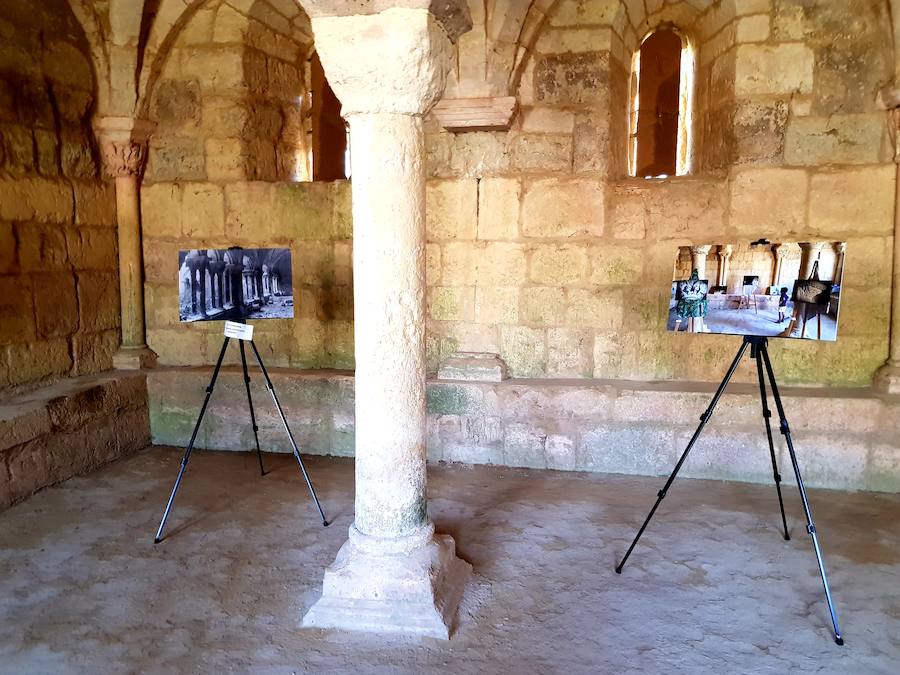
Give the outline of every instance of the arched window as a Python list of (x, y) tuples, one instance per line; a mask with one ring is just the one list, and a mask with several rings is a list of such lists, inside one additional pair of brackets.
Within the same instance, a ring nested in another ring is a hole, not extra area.
[(648, 35), (635, 55), (633, 65), (634, 78), (629, 159), (631, 175), (645, 177), (683, 175), (690, 172), (691, 156), (691, 127), (694, 68), (694, 53), (687, 40), (674, 30), (666, 28), (658, 30)]
[(313, 181), (330, 181), (343, 179), (349, 177), (348, 133), (346, 124), (341, 116), (341, 104), (328, 83), (318, 55), (314, 53), (310, 64), (312, 117), (312, 141), (310, 145), (311, 152), (312, 176)]

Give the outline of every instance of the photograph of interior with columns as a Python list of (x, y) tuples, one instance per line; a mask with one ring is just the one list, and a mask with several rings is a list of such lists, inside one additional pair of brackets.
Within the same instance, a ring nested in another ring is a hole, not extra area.
[[(762, 672), (894, 673), (900, 660), (900, 140), (900, 0), (3, 0), (0, 4), (0, 673), (681, 673)], [(689, 282), (696, 268), (709, 311), (719, 302), (805, 340), (715, 333), (697, 315), (668, 331), (675, 282)], [(272, 387), (253, 359), (246, 377), (234, 339), (218, 369), (225, 319), (248, 297), (255, 310), (289, 305), (289, 316), (249, 324)], [(800, 321), (794, 287), (815, 261), (826, 304)], [(818, 545), (846, 645), (837, 646), (813, 541)], [(230, 247), (286, 251), (290, 268), (254, 256), (230, 256)], [(615, 572), (654, 501), (665, 497), (621, 573)], [(294, 440), (330, 525), (324, 528), (292, 451)], [(780, 398), (760, 398), (763, 362), (769, 355)], [(178, 475), (183, 476), (161, 543), (153, 537)]]

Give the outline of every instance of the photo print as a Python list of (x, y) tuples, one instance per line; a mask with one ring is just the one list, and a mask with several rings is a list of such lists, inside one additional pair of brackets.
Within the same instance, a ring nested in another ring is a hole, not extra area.
[(179, 251), (179, 318), (181, 322), (292, 318), (294, 314), (293, 299), (291, 251), (287, 248), (235, 249), (196, 249)]
[(682, 246), (676, 252), (667, 326), (668, 331), (761, 336), (836, 341), (846, 243), (833, 241), (772, 243), (765, 240), (752, 242)]

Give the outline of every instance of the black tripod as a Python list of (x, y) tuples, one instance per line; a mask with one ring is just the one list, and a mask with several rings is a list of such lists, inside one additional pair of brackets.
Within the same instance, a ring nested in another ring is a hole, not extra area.
[(843, 640), (833, 603), (815, 527), (795, 452), (790, 431), (767, 350), (767, 337), (746, 336), (708, 408), (700, 417), (700, 423), (664, 486), (658, 493), (657, 499), (622, 560), (614, 570), (620, 575), (624, 565), (676, 477), (691, 450), (710, 418), (719, 400), (737, 368), (749, 345), (751, 349), (751, 356), (756, 362), (762, 408), (762, 415), (764, 419), (781, 513), (785, 540), (789, 538), (780, 485), (781, 477), (778, 471), (770, 420), (772, 414), (769, 409), (763, 367), (767, 373), (780, 422), (780, 431), (784, 436), (796, 478), (807, 522), (807, 530), (811, 537), (833, 626), (836, 644), (843, 645)]
[[(231, 338), (225, 336), (213, 373), (210, 383), (206, 389), (206, 395), (191, 437), (181, 462), (181, 466), (153, 542), (159, 544), (176, 495), (190, 458), (197, 435), (217, 380), (227, 347)], [(254, 342), (250, 340), (250, 346), (266, 381), (266, 386), (272, 397), (292, 446), (293, 452), (323, 522), (323, 526), (329, 526), (304, 465), (297, 445), (294, 439), (266, 368)], [(240, 351), (244, 381), (246, 390), (261, 475), (265, 475), (258, 436), (258, 431), (252, 399), (244, 344), (242, 340), (238, 340)]]

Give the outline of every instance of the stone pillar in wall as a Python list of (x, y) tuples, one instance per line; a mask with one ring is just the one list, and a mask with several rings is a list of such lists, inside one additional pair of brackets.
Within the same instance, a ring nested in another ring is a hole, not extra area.
[(349, 538), (325, 573), (322, 596), (302, 619), (305, 626), (357, 630), (402, 632), (448, 638), (471, 566), (456, 557), (453, 538), (436, 534), (427, 512), (426, 492), (425, 315), (425, 163), (423, 117), (441, 97), (452, 58), (452, 41), (460, 33), (434, 13), (454, 10), (467, 13), (464, 3), (411, 3), (422, 7), (393, 8), (363, 16), (322, 16), (311, 10), (316, 48), (350, 127), (352, 183), (355, 356), (356, 481), (355, 520), (349, 530)]
[(773, 251), (775, 256), (775, 264), (773, 276), (773, 285), (777, 286), (781, 289), (781, 276), (783, 268), (784, 260), (786, 257), (788, 252), (786, 244), (778, 244), (773, 247)]
[(692, 266), (692, 270), (696, 269), (700, 279), (706, 279), (706, 265), (707, 257), (712, 248), (711, 245), (704, 245), (700, 246), (691, 246)]
[(891, 315), (888, 359), (875, 375), (874, 384), (875, 388), (887, 394), (900, 395), (900, 91), (895, 87), (890, 90), (890, 96), (885, 96), (885, 100), (891, 101), (889, 116), (889, 127), (895, 150), (894, 159), (896, 166), (895, 203), (894, 222)]
[(718, 256), (720, 262), (718, 280), (716, 285), (721, 286), (727, 286), (728, 269), (733, 250), (732, 245), (719, 246)]
[(126, 117), (102, 117), (95, 120), (95, 129), (100, 143), (104, 172), (115, 180), (117, 215), (121, 326), (121, 340), (119, 349), (113, 358), (114, 367), (120, 369), (138, 369), (152, 367), (156, 361), (156, 354), (147, 347), (145, 330), (142, 247), (140, 225), (139, 185), (146, 158), (146, 144), (154, 125), (150, 122)]
[[(822, 250), (829, 245), (828, 242), (803, 242), (799, 243), (801, 249), (800, 279), (809, 279), (812, 273), (816, 261), (818, 260)], [(818, 275), (820, 279), (827, 278), (828, 275), (819, 266)]]

